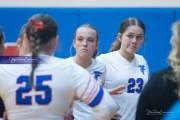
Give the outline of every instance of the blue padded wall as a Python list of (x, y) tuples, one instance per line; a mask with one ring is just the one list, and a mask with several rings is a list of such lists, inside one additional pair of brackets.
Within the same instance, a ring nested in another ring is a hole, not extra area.
[[(148, 62), (151, 74), (156, 71), (164, 68), (168, 66), (167, 57), (171, 49), (171, 45), (169, 43), (171, 36), (171, 27), (172, 23), (180, 19), (180, 9), (176, 8), (0, 8), (0, 23), (3, 27), (6, 35), (6, 42), (14, 42), (17, 40), (21, 26), (34, 14), (39, 13), (46, 13), (52, 16), (57, 22), (59, 27), (59, 31), (60, 43), (56, 51), (55, 56), (66, 58), (70, 56), (69, 50), (73, 40), (73, 36), (75, 31), (78, 26), (82, 24), (89, 23), (95, 26), (98, 30), (100, 34), (99, 54), (106, 53), (110, 49), (110, 45), (116, 38), (119, 30), (119, 26), (122, 21), (126, 18), (131, 17), (135, 17), (141, 19), (144, 23), (146, 27), (145, 43), (142, 47), (137, 53), (143, 55)], [(72, 55), (74, 55), (74, 49), (72, 49)]]

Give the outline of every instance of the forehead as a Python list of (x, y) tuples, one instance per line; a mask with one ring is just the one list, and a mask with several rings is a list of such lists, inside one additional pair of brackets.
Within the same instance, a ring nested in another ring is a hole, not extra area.
[(129, 26), (126, 30), (125, 33), (129, 33), (140, 34), (144, 34), (144, 32), (142, 28), (138, 26), (134, 25), (133, 26)]
[(97, 35), (96, 31), (94, 29), (83, 27), (79, 27), (81, 28), (78, 28), (76, 32), (76, 36), (81, 36), (92, 37), (96, 37)]

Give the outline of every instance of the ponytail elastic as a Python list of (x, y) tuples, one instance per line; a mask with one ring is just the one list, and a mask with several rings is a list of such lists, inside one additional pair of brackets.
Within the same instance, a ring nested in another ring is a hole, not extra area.
[(35, 29), (41, 30), (39, 29), (43, 29), (43, 22), (36, 22), (32, 19), (29, 19), (30, 24), (31, 22), (30, 27), (35, 26), (37, 28)]

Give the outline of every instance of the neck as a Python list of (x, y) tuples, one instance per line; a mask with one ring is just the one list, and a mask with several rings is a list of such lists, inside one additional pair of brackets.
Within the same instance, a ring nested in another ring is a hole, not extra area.
[[(48, 52), (50, 53), (43, 51), (39, 51), (38, 55), (39, 54), (42, 54), (52, 56), (55, 54)], [(27, 53), (30, 54), (32, 55), (32, 52), (29, 52), (31, 53)], [(21, 56), (20, 54), (19, 56)]]
[(42, 45), (40, 51), (39, 49), (39, 54), (43, 54), (52, 56), (53, 55), (55, 50), (54, 47), (52, 47), (44, 45), (43, 47)]
[(132, 62), (133, 58), (134, 58), (134, 54), (129, 53), (125, 51), (121, 51), (123, 50), (121, 49), (117, 51), (122, 55), (120, 56), (124, 57), (127, 61)]
[(91, 62), (91, 58), (87, 58), (81, 57), (76, 55), (76, 56), (73, 57), (74, 61), (79, 65), (84, 68), (86, 68), (90, 66)]

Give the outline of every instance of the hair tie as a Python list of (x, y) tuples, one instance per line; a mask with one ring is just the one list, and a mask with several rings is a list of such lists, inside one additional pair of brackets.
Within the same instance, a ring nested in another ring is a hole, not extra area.
[(30, 25), (30, 27), (34, 26), (37, 27), (35, 28), (39, 30), (43, 29), (43, 22), (36, 22), (32, 19), (29, 19)]

